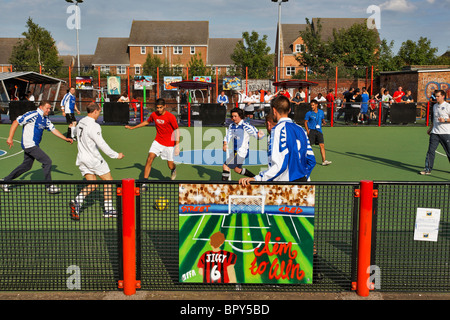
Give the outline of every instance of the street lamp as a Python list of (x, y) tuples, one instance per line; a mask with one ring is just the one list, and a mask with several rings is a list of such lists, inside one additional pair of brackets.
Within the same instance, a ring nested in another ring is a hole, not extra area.
[(271, 1), (279, 4), (278, 7), (278, 31), (277, 44), (278, 42), (277, 51), (277, 57), (278, 75), (278, 80), (280, 80), (280, 69), (281, 59), (280, 55), (281, 35), (281, 4), (284, 2), (288, 2), (288, 0), (271, 0)]
[[(76, 29), (77, 47), (77, 60), (78, 72), (78, 76), (80, 76), (80, 62), (79, 43), (79, 35), (78, 30), (80, 26), (79, 24), (78, 7), (75, 13), (76, 21)], [(83, 0), (66, 0), (66, 2), (71, 3), (75, 3), (77, 7), (79, 3), (83, 3)]]

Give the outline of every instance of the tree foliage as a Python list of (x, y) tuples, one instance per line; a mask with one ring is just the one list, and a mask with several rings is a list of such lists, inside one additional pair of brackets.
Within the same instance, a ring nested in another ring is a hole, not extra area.
[(56, 74), (59, 68), (63, 65), (63, 61), (59, 59), (58, 52), (55, 42), (50, 33), (50, 32), (33, 22), (31, 18), (28, 18), (26, 25), (27, 31), (23, 32), (22, 34), (25, 38), (19, 40), (18, 44), (13, 49), (9, 62), (15, 66), (16, 70), (23, 71), (33, 71), (38, 72), (41, 66), (44, 72), (48, 74)]
[(438, 49), (431, 46), (431, 41), (424, 37), (420, 37), (417, 42), (410, 40), (403, 42), (399, 50), (397, 55), (399, 60), (402, 65), (424, 65), (435, 64), (437, 58), (436, 55)]
[(302, 65), (307, 66), (318, 76), (329, 76), (334, 73), (336, 67), (343, 68), (348, 76), (361, 76), (365, 66), (377, 65), (379, 52), (378, 41), (378, 34), (375, 30), (367, 28), (366, 24), (355, 24), (348, 29), (333, 30), (333, 36), (324, 41), (321, 36), (322, 30), (322, 25), (319, 18), (314, 26), (308, 19), (306, 19), (307, 25), (304, 31), (299, 32), (305, 44), (305, 50), (296, 57), (297, 61)]
[(246, 73), (246, 67), (248, 67), (248, 77), (251, 79), (261, 79), (269, 77), (273, 71), (274, 61), (274, 55), (269, 53), (271, 49), (267, 44), (267, 35), (263, 35), (262, 39), (256, 31), (252, 31), (251, 33), (247, 32), (243, 32), (242, 40), (238, 42), (231, 56), (231, 58), (237, 67), (236, 71), (243, 77)]

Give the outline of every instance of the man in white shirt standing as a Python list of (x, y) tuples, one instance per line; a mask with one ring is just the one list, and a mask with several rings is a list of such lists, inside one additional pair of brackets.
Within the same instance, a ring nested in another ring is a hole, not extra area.
[(437, 103), (433, 107), (433, 116), (431, 125), (427, 132), (430, 135), (428, 151), (426, 155), (424, 170), (418, 173), (422, 175), (429, 175), (431, 172), (434, 164), (435, 154), (438, 145), (441, 144), (446, 153), (448, 159), (450, 162), (450, 104), (445, 101), (445, 92), (442, 90), (438, 90), (435, 96)]
[[(116, 159), (122, 159), (124, 155), (113, 150), (109, 146), (102, 137), (102, 131), (100, 125), (96, 122), (101, 112), (101, 107), (95, 103), (91, 103), (87, 108), (88, 115), (80, 120), (75, 130), (78, 143), (78, 151), (76, 163), (85, 179), (90, 181), (99, 178), (103, 180), (113, 180), (109, 166), (100, 154), (99, 149), (111, 158)], [(70, 201), (71, 217), (74, 220), (79, 220), (79, 215), (81, 207), (85, 198), (98, 187), (93, 183), (82, 189), (75, 199)], [(115, 217), (117, 214), (112, 203), (112, 198), (111, 185), (104, 184), (104, 217)]]

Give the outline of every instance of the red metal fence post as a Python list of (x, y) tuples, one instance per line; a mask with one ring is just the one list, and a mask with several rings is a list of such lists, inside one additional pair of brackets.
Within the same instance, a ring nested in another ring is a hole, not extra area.
[(135, 183), (134, 179), (126, 179), (122, 181), (122, 223), (123, 251), (123, 283), (118, 287), (123, 287), (124, 293), (126, 295), (131, 295), (135, 294), (139, 283), (136, 280), (136, 231), (135, 208)]
[(359, 220), (358, 243), (358, 258), (357, 281), (357, 294), (364, 297), (368, 296), (370, 289), (368, 283), (370, 275), (368, 271), (371, 264), (371, 249), (372, 227), (373, 201), (374, 194), (372, 181), (360, 181), (360, 195)]

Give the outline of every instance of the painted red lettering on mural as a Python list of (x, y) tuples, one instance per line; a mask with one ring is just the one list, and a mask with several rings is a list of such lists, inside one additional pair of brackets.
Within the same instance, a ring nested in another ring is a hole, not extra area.
[[(297, 256), (297, 251), (292, 249), (292, 242), (284, 243), (280, 243), (280, 237), (276, 237), (274, 242), (271, 246), (270, 242), (271, 238), (271, 234), (269, 231), (266, 235), (264, 245), (261, 249), (257, 248), (254, 250), (255, 258), (251, 264), (250, 270), (253, 275), (261, 275), (268, 271), (269, 279), (281, 279), (286, 280), (293, 279), (302, 280), (305, 274), (303, 270), (301, 270), (300, 265), (294, 261)], [(264, 261), (256, 261), (265, 254), (269, 256), (277, 256), (272, 262)], [(289, 258), (288, 261), (284, 261), (286, 256)], [(285, 258), (281, 260), (278, 258)]]
[(210, 205), (186, 205), (181, 207), (183, 213), (184, 212), (209, 212), (209, 209)]

